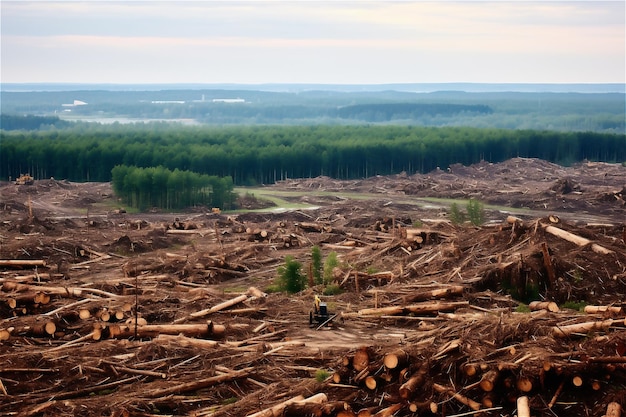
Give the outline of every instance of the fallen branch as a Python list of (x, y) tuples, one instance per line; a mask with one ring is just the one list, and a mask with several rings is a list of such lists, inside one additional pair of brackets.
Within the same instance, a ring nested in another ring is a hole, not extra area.
[[(190, 314), (188, 318), (196, 318), (205, 316), (232, 306), (244, 301), (248, 299), (248, 295), (244, 294), (239, 295), (239, 296), (216, 305), (210, 308), (198, 311)], [(187, 320), (187, 317), (183, 317), (178, 319), (173, 322), (175, 324), (180, 323)]]
[(246, 368), (244, 369), (199, 380), (161, 389), (150, 391), (144, 395), (148, 398), (157, 398), (175, 394), (179, 394), (192, 391), (195, 391), (213, 386), (223, 382), (226, 382), (245, 377), (247, 377), (253, 368)]

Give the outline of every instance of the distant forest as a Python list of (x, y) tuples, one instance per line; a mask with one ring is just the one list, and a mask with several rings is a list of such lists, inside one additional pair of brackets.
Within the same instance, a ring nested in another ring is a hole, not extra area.
[[(179, 89), (144, 91), (81, 90), (57, 91), (6, 91), (2, 85), (1, 98), (1, 114), (9, 115), (57, 116), (66, 121), (93, 121), (105, 123), (161, 121), (218, 126), (231, 125), (384, 125), (439, 126), (569, 131), (588, 131), (608, 133), (626, 133), (626, 96), (623, 92), (587, 93), (541, 92), (485, 92), (439, 91), (424, 93), (405, 91), (323, 91), (319, 90), (267, 91), (237, 89)], [(14, 128), (2, 121), (2, 128), (6, 130)]]
[(105, 125), (84, 123), (61, 129), (52, 127), (41, 130), (1, 130), (0, 135), (0, 178), (7, 179), (28, 172), (38, 178), (52, 177), (77, 181), (111, 181), (113, 168), (118, 165), (146, 168), (160, 167), (172, 171), (189, 171), (201, 175), (229, 177), (235, 185), (268, 184), (288, 178), (316, 177), (322, 175), (343, 179), (349, 179), (400, 173), (424, 173), (456, 163), (467, 165), (481, 161), (499, 162), (514, 157), (532, 157), (563, 164), (570, 164), (584, 159), (619, 163), (626, 161), (626, 134), (497, 129), (482, 129), (466, 127), (428, 127), (395, 125), (311, 126), (244, 126), (230, 127), (182, 126), (157, 123), (130, 125)]

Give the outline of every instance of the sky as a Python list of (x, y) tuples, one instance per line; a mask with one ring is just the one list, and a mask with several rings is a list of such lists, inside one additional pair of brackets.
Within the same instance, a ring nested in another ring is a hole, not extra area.
[(111, 83), (115, 84), (156, 83), (279, 83), (360, 84), (467, 82), (478, 83), (624, 83), (626, 75), (626, 1), (400, 1), (332, 0), (174, 1), (20, 1), (1, 0), (0, 82), (5, 83)]

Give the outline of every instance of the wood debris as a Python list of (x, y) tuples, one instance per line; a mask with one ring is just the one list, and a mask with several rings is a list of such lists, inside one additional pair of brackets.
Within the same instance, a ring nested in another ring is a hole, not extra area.
[[(1, 252), (0, 268), (0, 414), (32, 416), (284, 416), (459, 416), (464, 415), (544, 417), (558, 415), (621, 416), (626, 400), (626, 226), (620, 217), (596, 219), (591, 226), (568, 218), (566, 211), (535, 217), (490, 212), (491, 222), (483, 227), (455, 226), (441, 218), (439, 209), (423, 210), (391, 201), (387, 193), (364, 208), (358, 200), (339, 199), (327, 207), (281, 213), (208, 213), (131, 215), (123, 213), (85, 219), (76, 214), (72, 220), (12, 209), (2, 212)], [(323, 285), (312, 286), (297, 294), (267, 293), (287, 255), (297, 258), (308, 275), (312, 246), (320, 247), (324, 256), (336, 251), (339, 264), (333, 272), (333, 284), (344, 292), (325, 296)], [(309, 316), (316, 294), (338, 315), (329, 326), (309, 327)], [(320, 178), (289, 182), (288, 187), (317, 189)], [(326, 188), (365, 187), (366, 182), (329, 182)]]

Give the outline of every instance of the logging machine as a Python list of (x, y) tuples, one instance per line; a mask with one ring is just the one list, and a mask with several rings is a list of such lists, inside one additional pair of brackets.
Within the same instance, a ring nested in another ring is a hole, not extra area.
[(321, 301), (319, 297), (316, 294), (314, 304), (314, 310), (310, 312), (309, 323), (312, 328), (315, 324), (319, 324), (318, 329), (326, 325), (330, 325), (330, 322), (337, 316), (335, 315), (331, 316), (328, 310), (327, 303)]

